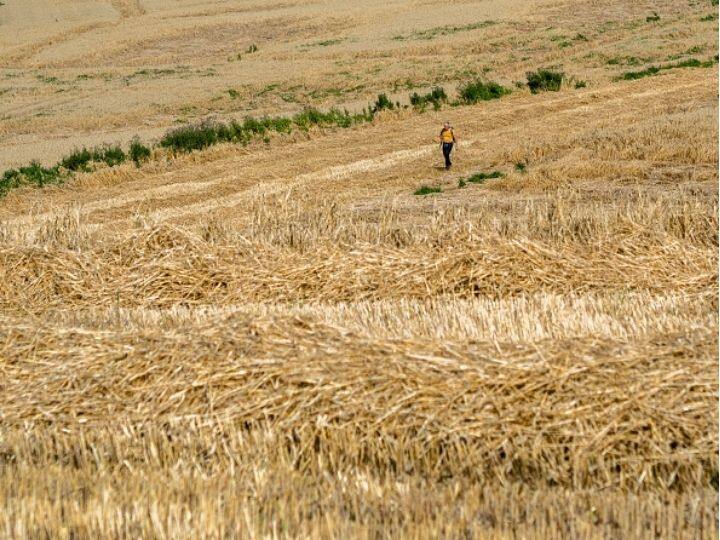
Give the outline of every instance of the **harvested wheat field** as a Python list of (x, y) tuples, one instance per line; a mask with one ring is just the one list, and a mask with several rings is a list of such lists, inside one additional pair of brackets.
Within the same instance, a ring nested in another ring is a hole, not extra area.
[[(417, 0), (212, 0), (6, 0), (0, 3), (0, 536), (4, 538), (718, 538), (718, 141), (717, 6), (709, 1), (468, 0), (446, 3)], [(446, 172), (435, 137), (446, 119), (458, 135), (453, 168)]]

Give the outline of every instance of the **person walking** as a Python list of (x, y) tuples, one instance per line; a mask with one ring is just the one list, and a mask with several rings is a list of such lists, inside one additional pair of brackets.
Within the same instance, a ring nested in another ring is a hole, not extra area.
[(455, 143), (457, 142), (453, 129), (450, 123), (446, 121), (440, 133), (440, 142), (445, 162), (445, 169), (448, 170), (451, 168), (452, 164), (450, 157)]

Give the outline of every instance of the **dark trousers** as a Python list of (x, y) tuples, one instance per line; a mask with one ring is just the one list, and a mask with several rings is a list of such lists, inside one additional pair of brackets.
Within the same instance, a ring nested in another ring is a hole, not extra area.
[(442, 146), (442, 150), (445, 161), (445, 169), (449, 169), (452, 164), (450, 157), (453, 147), (453, 143), (443, 143)]

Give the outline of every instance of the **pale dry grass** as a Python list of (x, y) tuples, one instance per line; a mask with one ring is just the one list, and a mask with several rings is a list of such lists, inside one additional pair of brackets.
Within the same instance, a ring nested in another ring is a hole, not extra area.
[(216, 220), (188, 229), (161, 223), (138, 223), (135, 230), (115, 238), (86, 231), (79, 212), (58, 214), (31, 239), (6, 238), (2, 250), (4, 307), (17, 315), (3, 320), (0, 336), (4, 381), (2, 449), (6, 503), (0, 521), (9, 536), (55, 536), (254, 537), (503, 537), (508, 535), (644, 537), (648, 528), (661, 537), (716, 538), (717, 379), (716, 197), (691, 192), (653, 195), (641, 189), (609, 204), (568, 190), (547, 201), (490, 201), (478, 207), (436, 211), (424, 224), (408, 223), (403, 209), (390, 206), (368, 215), (304, 197), (270, 196), (246, 209), (249, 217), (232, 223)]
[[(219, 324), (212, 320), (183, 333), (182, 329), (164, 331), (96, 332), (51, 327), (39, 328), (5, 319), (2, 342), (13, 345), (5, 354), (3, 410), (6, 427), (38, 422), (73, 429), (102, 427), (109, 418), (122, 418), (130, 425), (204, 418), (235, 422), (263, 432), (297, 434), (298, 470), (319, 474), (329, 459), (356, 468), (369, 463), (377, 473), (412, 472), (434, 479), (457, 475), (479, 481), (548, 483), (571, 487), (669, 488), (709, 484), (715, 467), (716, 403), (710, 397), (718, 390), (711, 358), (717, 355), (717, 337), (704, 330), (632, 340), (585, 338), (518, 344), (367, 338), (305, 318), (263, 318), (233, 314)], [(133, 452), (120, 446), (112, 452)]]
[(270, 304), (248, 304), (224, 306), (211, 305), (192, 307), (176, 306), (164, 309), (114, 307), (52, 312), (43, 315), (42, 324), (59, 324), (70, 327), (101, 330), (111, 328), (129, 331), (152, 327), (164, 330), (179, 326), (192, 326), (208, 320), (221, 321), (223, 316), (238, 313), (254, 316), (290, 316), (309, 317), (333, 326), (341, 326), (356, 333), (388, 338), (422, 337), (439, 340), (443, 339), (518, 342), (579, 337), (622, 338), (674, 333), (711, 327), (717, 324), (716, 297), (712, 295), (661, 294), (639, 291), (633, 292), (562, 295), (543, 293), (498, 299), (486, 298), (464, 299), (437, 297), (422, 301), (410, 299), (324, 303)]
[[(552, 536), (565, 529), (636, 535), (651, 523), (661, 534), (712, 537), (716, 493), (710, 489), (716, 469), (716, 335), (702, 330), (625, 341), (592, 337), (517, 344), (425, 339), (387, 339), (355, 333), (301, 316), (290, 317), (235, 314), (157, 332), (155, 328), (103, 331), (32, 325), (5, 318), (2, 334), (5, 363), (3, 455), (6, 488), (5, 528), (20, 536), (44, 527), (52, 537), (65, 529), (84, 535), (147, 531), (162, 537), (190, 535), (202, 525), (211, 537), (225, 530), (259, 531), (279, 536), (351, 534), (360, 535), (370, 527), (376, 534), (433, 537), (422, 528), (493, 536), (517, 529)], [(457, 521), (435, 511), (449, 493), (456, 494), (441, 504), (444, 512), (459, 512)], [(236, 522), (227, 511), (245, 506), (244, 520)], [(44, 501), (34, 496), (49, 489), (56, 494)], [(569, 514), (556, 505), (573, 499)], [(187, 502), (201, 513), (182, 511)]]
[(240, 302), (342, 301), (393, 298), (426, 298), (450, 294), (460, 297), (516, 295), (538, 291), (565, 293), (599, 290), (631, 290), (703, 292), (716, 287), (716, 217), (713, 203), (705, 207), (708, 214), (667, 212), (646, 227), (629, 217), (614, 221), (576, 216), (564, 218), (556, 205), (534, 210), (534, 235), (520, 235), (500, 222), (496, 232), (468, 219), (443, 217), (424, 234), (410, 234), (410, 230), (387, 226), (359, 228), (361, 234), (341, 221), (334, 223), (332, 208), (316, 221), (308, 220), (308, 230), (289, 220), (284, 228), (271, 221), (225, 242), (213, 240), (211, 229), (204, 236), (166, 225), (153, 226), (118, 241), (99, 244), (87, 241), (81, 250), (68, 220), (44, 233), (43, 247), (6, 245), (0, 249), (0, 266), (7, 277), (0, 285), (0, 298), (7, 309), (32, 311), (62, 306), (87, 307), (94, 305), (165, 307), (177, 304), (236, 304)]
[[(128, 165), (78, 175), (66, 186), (13, 191), (0, 204), (0, 535), (9, 538), (718, 538), (717, 76), (714, 69), (674, 70), (639, 81), (616, 82), (619, 73), (676, 57), (711, 58), (717, 51), (716, 23), (701, 23), (707, 4), (490, 0), (443, 5), (417, 0), (318, 3), (302, 0), (262, 3), (125, 1), (40, 4), (27, 0), (22, 15), (9, 3), (0, 9), (17, 33), (0, 34), (0, 91), (11, 98), (0, 105), (1, 162), (55, 157), (76, 144), (159, 135), (173, 121), (210, 115), (289, 114), (303, 105), (362, 107), (380, 91), (405, 100), (412, 86), (446, 85), (448, 90), (487, 67), (490, 78), (511, 86), (537, 67), (557, 65), (589, 87), (539, 95), (518, 89), (502, 100), (418, 114), (408, 110), (381, 113), (372, 123), (345, 130), (313, 130), (243, 147), (225, 144), (180, 157), (159, 149), (141, 169)], [(440, 171), (433, 135), (445, 117), (455, 124), (461, 139), (453, 172)], [(87, 15), (55, 26), (55, 35), (33, 31), (27, 24), (85, 9)], [(458, 178), (498, 169), (506, 177), (459, 188)], [(411, 195), (421, 185), (441, 185), (443, 193), (426, 198)], [(484, 19), (496, 22), (479, 29), (446, 29)], [(260, 50), (236, 59), (254, 41)], [(655, 10), (660, 21), (644, 21)]]
[[(177, 118), (192, 119), (220, 113), (235, 116), (297, 111), (302, 105), (363, 107), (381, 91), (406, 101), (411, 88), (442, 84), (450, 88), (488, 68), (491, 77), (509, 85), (524, 80), (527, 71), (550, 65), (561, 65), (573, 78), (587, 80), (593, 88), (603, 86), (628, 67), (606, 64), (610, 58), (640, 58), (643, 63), (661, 63), (674, 56), (711, 58), (718, 48), (714, 25), (698, 20), (712, 10), (702, 2), (681, 6), (674, 2), (623, 2), (581, 3), (551, 0), (464, 2), (455, 9), (418, 0), (355, 3), (342, 0), (321, 4), (311, 1), (275, 2), (238, 6), (226, 1), (140, 4), (108, 1), (62, 2), (47, 9), (39, 0), (29, 0), (21, 4), (6, 4), (3, 11), (9, 31), (0, 36), (2, 74), (0, 91), (7, 90), (13, 98), (0, 104), (0, 132), (6, 139), (0, 151), (0, 167), (17, 166), (35, 158), (52, 163), (75, 146), (111, 139), (127, 142), (136, 132), (155, 138)], [(489, 20), (496, 24), (470, 31), (455, 31), (427, 40), (393, 38), (441, 28), (451, 28)], [(253, 42), (261, 47), (257, 54), (242, 54)], [(655, 10), (662, 19), (652, 24), (644, 21)], [(143, 69), (162, 70), (159, 74), (137, 76)], [(232, 87), (243, 97), (233, 100), (226, 91)], [(46, 83), (36, 77), (56, 77), (62, 82)], [(335, 40), (339, 43), (328, 46), (314, 45)], [(572, 39), (580, 33), (589, 41)], [(52, 32), (37, 32), (50, 26)]]

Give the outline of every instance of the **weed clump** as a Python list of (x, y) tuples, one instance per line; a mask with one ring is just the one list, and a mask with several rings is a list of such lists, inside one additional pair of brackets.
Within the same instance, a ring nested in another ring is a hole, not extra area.
[(118, 146), (107, 146), (103, 147), (90, 149), (84, 148), (74, 151), (69, 155), (64, 157), (61, 161), (59, 165), (72, 172), (85, 171), (90, 170), (91, 163), (104, 163), (111, 167), (121, 164), (128, 158), (125, 152)]
[(144, 162), (148, 160), (151, 154), (150, 148), (141, 143), (138, 137), (134, 137), (130, 144), (129, 156), (138, 168)]
[(59, 171), (58, 166), (50, 168), (43, 167), (39, 162), (33, 161), (30, 165), (14, 169), (6, 170), (0, 180), (0, 196), (4, 195), (12, 189), (20, 187), (24, 185), (33, 185), (40, 187), (49, 184), (62, 182), (63, 176)]
[(443, 102), (446, 102), (448, 98), (444, 88), (440, 87), (435, 87), (429, 93), (422, 95), (415, 92), (409, 98), (411, 105), (417, 110), (424, 111), (428, 104), (432, 104), (434, 110), (439, 110), (441, 107)]
[(3, 175), (0, 179), (0, 195), (4, 195), (12, 189), (20, 187), (23, 183), (24, 178), (21, 173), (18, 169), (10, 169), (5, 171)]
[[(290, 133), (292, 130), (292, 123), (291, 119), (282, 117), (269, 117), (261, 120), (263, 126), (269, 131), (274, 131), (280, 133)], [(248, 122), (249, 118), (245, 120)]]
[(492, 81), (484, 81), (480, 79), (463, 84), (458, 90), (459, 96), (464, 103), (471, 104), (483, 101), (501, 98), (503, 96), (508, 94), (512, 91)]
[(169, 132), (160, 140), (159, 145), (177, 152), (189, 152), (202, 149), (222, 142), (239, 143), (246, 144), (256, 137), (266, 139), (268, 131), (275, 131), (281, 133), (291, 133), (293, 123), (302, 128), (315, 124), (320, 124), (330, 116), (337, 116), (337, 112), (329, 113), (322, 113), (313, 109), (308, 109), (298, 114), (292, 119), (280, 117), (269, 117), (257, 119), (249, 116), (242, 122), (233, 121), (229, 123), (224, 123), (206, 120), (194, 125), (181, 126)]
[(423, 196), (432, 194), (441, 193), (443, 188), (439, 187), (426, 186), (422, 186), (422, 187), (415, 191), (413, 195), (419, 196)]
[(69, 155), (63, 158), (60, 163), (62, 167), (73, 172), (83, 170), (87, 170), (89, 164), (92, 159), (92, 155), (89, 149), (83, 148), (83, 149), (74, 151)]
[(165, 134), (158, 144), (162, 147), (170, 149), (176, 152), (189, 152), (203, 149), (222, 142), (239, 143), (246, 144), (256, 138), (269, 142), (268, 133), (273, 131), (279, 133), (291, 133), (294, 127), (306, 132), (312, 127), (339, 127), (346, 128), (358, 123), (372, 120), (374, 114), (373, 110), (366, 110), (359, 114), (352, 114), (347, 111), (334, 108), (324, 112), (314, 108), (306, 108), (290, 118), (286, 117), (245, 118), (243, 122), (233, 121), (227, 124), (213, 121), (204, 121), (198, 124), (179, 127)]
[(501, 172), (496, 170), (490, 173), (480, 172), (474, 174), (467, 178), (467, 183), (481, 184), (485, 182), (486, 180), (491, 179), (503, 178), (505, 175)]
[(194, 150), (200, 150), (217, 143), (221, 140), (220, 136), (225, 133), (224, 126), (211, 121), (204, 121), (196, 125), (187, 125), (176, 128), (165, 134), (159, 142), (160, 147), (171, 149), (175, 151), (190, 152)]
[(540, 69), (534, 72), (529, 72), (526, 74), (527, 78), (527, 83), (531, 93), (536, 94), (542, 91), (559, 91), (561, 87), (564, 77), (564, 73), (548, 69)]
[(643, 70), (630, 72), (626, 72), (619, 78), (622, 80), (635, 80), (654, 75), (660, 72), (662, 68), (657, 66), (651, 66)]
[(372, 111), (376, 113), (383, 110), (391, 110), (395, 108), (395, 104), (389, 99), (385, 93), (381, 93), (383, 94), (379, 94), (375, 102), (372, 106)]
[(94, 160), (106, 163), (109, 167), (113, 167), (122, 163), (127, 159), (126, 153), (118, 146), (110, 146), (102, 149), (99, 153), (94, 155)]
[(655, 75), (662, 71), (679, 68), (705, 68), (712, 67), (717, 61), (716, 59), (703, 61), (693, 58), (670, 64), (659, 66), (651, 66), (645, 69), (639, 71), (625, 72), (619, 78), (619, 80), (635, 80)]
[(302, 130), (306, 131), (311, 127), (315, 126), (324, 127), (336, 126), (345, 128), (351, 126), (353, 122), (360, 118), (365, 118), (365, 115), (358, 115), (355, 117), (346, 110), (340, 111), (339, 109), (333, 108), (326, 112), (313, 108), (307, 108), (293, 117), (292, 122)]

